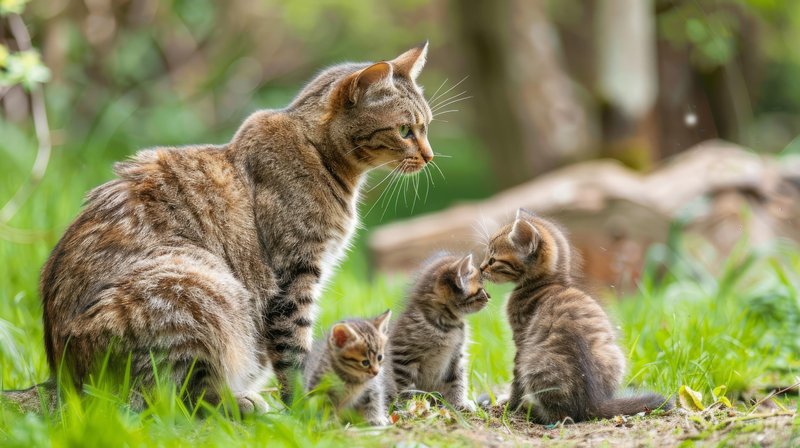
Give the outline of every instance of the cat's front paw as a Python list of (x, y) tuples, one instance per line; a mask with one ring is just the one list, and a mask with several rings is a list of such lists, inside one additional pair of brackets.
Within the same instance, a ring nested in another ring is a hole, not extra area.
[(252, 392), (241, 396), (237, 396), (236, 398), (239, 409), (241, 415), (262, 414), (268, 412), (268, 406), (265, 400), (257, 393)]

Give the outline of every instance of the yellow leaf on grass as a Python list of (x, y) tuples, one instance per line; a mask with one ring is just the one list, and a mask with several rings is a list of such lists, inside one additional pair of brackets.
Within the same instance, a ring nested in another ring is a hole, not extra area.
[(719, 398), (724, 396), (727, 389), (727, 385), (720, 385), (713, 389), (712, 393), (715, 399), (719, 399)]
[(702, 393), (696, 391), (685, 385), (682, 385), (679, 389), (678, 393), (680, 406), (685, 409), (695, 411), (703, 411), (705, 408), (702, 402)]

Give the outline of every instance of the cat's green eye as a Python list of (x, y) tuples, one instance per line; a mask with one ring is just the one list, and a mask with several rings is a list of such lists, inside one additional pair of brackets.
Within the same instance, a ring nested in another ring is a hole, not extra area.
[(370, 361), (366, 359), (365, 359), (360, 363), (365, 367), (369, 367), (370, 365)]
[(399, 128), (399, 132), (402, 138), (409, 138), (414, 135), (413, 134), (411, 127), (407, 125), (401, 125)]

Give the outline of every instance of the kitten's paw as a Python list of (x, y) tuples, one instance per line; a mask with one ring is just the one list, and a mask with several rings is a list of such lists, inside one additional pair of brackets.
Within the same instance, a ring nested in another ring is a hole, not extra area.
[(265, 400), (258, 393), (249, 393), (238, 397), (237, 398), (237, 402), (241, 415), (261, 414), (268, 411), (268, 406)]
[(473, 401), (469, 400), (465, 400), (464, 402), (456, 404), (454, 406), (458, 411), (465, 412), (469, 412), (471, 413), (476, 411), (477, 410), (477, 406), (476, 405)]
[(375, 417), (368, 419), (368, 423), (372, 426), (386, 426), (390, 425), (390, 421), (387, 416), (381, 415), (382, 416)]

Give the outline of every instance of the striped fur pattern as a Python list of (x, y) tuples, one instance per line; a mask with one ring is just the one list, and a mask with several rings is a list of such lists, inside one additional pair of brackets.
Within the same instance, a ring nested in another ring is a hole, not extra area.
[(417, 391), (440, 393), (445, 400), (458, 409), (473, 411), (476, 405), (468, 399), (467, 353), (468, 327), (464, 319), (466, 315), (480, 311), (488, 304), (489, 296), (483, 288), (480, 271), (473, 265), (472, 255), (461, 257), (445, 254), (441, 254), (429, 260), (421, 271), (407, 299), (406, 308), (394, 324), (390, 334), (390, 349), (391, 371), (389, 387), (390, 399), (397, 397), (405, 398)]
[(662, 396), (650, 394), (625, 398), (614, 398), (626, 371), (626, 359), (618, 344), (609, 318), (596, 300), (576, 285), (573, 275), (571, 248), (564, 231), (553, 222), (520, 209), (514, 222), (503, 227), (491, 238), (481, 269), (485, 278), (493, 282), (513, 282), (517, 285), (511, 295), (507, 309), (516, 349), (513, 381), (508, 405), (510, 410), (520, 410), (539, 423), (549, 424), (569, 418), (578, 421), (624, 414), (629, 415), (670, 406)]
[(325, 378), (332, 375), (338, 380), (327, 392), (337, 410), (354, 409), (368, 424), (381, 426), (389, 424), (385, 405), (384, 374), (385, 351), (391, 311), (387, 311), (374, 319), (367, 320), (353, 319), (335, 323), (325, 337), (316, 341), (305, 368), (304, 383), (307, 389), (312, 390), (318, 387)]
[(79, 386), (110, 347), (123, 358), (131, 352), (134, 374), (144, 388), (152, 384), (151, 354), (170, 371), (181, 383), (193, 365), (190, 392), (195, 397), (205, 388), (210, 399), (226, 386), (239, 398), (244, 411), (264, 408), (259, 393), (270, 364), (281, 382), (284, 399), (291, 398), (291, 373), (300, 371), (310, 346), (315, 305), (326, 282), (344, 254), (357, 225), (357, 200), (366, 173), (373, 168), (396, 169), (405, 173), (417, 172), (434, 157), (426, 136), (432, 114), (415, 79), (425, 61), (427, 42), (388, 62), (340, 64), (324, 71), (306, 85), (286, 109), (258, 111), (248, 118), (228, 144), (217, 146), (162, 147), (143, 151), (115, 167), (117, 178), (93, 190), (86, 199), (84, 210), (68, 228), (42, 270), (40, 288), (44, 311), (45, 344), (52, 373), (63, 363)]

